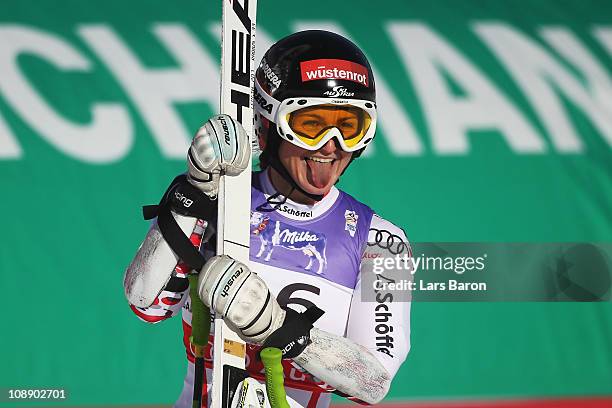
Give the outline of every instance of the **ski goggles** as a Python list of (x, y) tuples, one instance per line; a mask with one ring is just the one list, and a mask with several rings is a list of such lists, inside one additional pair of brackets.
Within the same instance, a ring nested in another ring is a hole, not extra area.
[(376, 111), (375, 106), (372, 102), (361, 100), (320, 98), (288, 98), (281, 103), (276, 112), (275, 119), (281, 137), (302, 148), (313, 151), (322, 148), (331, 138), (336, 138), (344, 151), (353, 152), (364, 148), (374, 137), (376, 125)]

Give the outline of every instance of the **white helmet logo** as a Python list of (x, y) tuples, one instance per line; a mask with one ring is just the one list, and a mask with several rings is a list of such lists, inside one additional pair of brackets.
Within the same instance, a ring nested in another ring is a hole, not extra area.
[(336, 86), (329, 90), (323, 93), (327, 96), (330, 97), (350, 97), (354, 96), (354, 92), (349, 92), (345, 87), (341, 86)]

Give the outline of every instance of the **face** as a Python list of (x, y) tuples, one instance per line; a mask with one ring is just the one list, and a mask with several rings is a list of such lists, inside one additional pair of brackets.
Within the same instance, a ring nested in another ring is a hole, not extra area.
[(343, 151), (332, 138), (321, 149), (314, 151), (310, 151), (294, 145), (286, 140), (282, 140), (279, 150), (279, 157), (281, 162), (298, 185), (306, 192), (317, 195), (324, 195), (328, 193), (336, 182), (350, 161), (352, 153)]

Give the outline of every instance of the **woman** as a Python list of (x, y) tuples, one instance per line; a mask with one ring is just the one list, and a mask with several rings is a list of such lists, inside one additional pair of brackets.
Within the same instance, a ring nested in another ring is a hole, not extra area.
[[(409, 349), (409, 303), (393, 302), (393, 297), (376, 292), (372, 287), (361, 287), (361, 276), (372, 271), (360, 270), (367, 242), (408, 242), (402, 230), (375, 214), (370, 208), (335, 187), (336, 182), (352, 161), (360, 155), (375, 135), (376, 113), (374, 77), (367, 59), (355, 45), (339, 35), (323, 31), (305, 31), (283, 38), (267, 51), (256, 73), (255, 102), (256, 131), (262, 150), (260, 157), (261, 172), (253, 173), (250, 261), (248, 267), (226, 256), (210, 257), (200, 272), (198, 291), (204, 303), (213, 310), (226, 312), (226, 321), (248, 344), (247, 369), (255, 376), (260, 375), (261, 365), (255, 355), (263, 343), (284, 349), (285, 383), (291, 406), (326, 407), (330, 404), (330, 390), (336, 390), (354, 399), (376, 404), (386, 395), (393, 377), (406, 357)], [(188, 156), (188, 183), (215, 201), (219, 173), (238, 174), (248, 165), (249, 139), (238, 124), (225, 115), (211, 119), (196, 135)], [(191, 314), (189, 310), (187, 272), (178, 267), (151, 307), (131, 307), (145, 321), (156, 322), (174, 315), (182, 308), (185, 345), (189, 362), (185, 386), (176, 406), (192, 406), (194, 359), (189, 343)], [(184, 201), (183, 187), (187, 182), (178, 178), (168, 191)], [(227, 134), (236, 142), (224, 144)], [(371, 302), (363, 301), (371, 291)]]

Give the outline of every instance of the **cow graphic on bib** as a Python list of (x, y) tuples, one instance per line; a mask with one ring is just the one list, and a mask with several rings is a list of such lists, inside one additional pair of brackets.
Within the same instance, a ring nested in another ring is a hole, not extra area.
[[(295, 226), (287, 224), (279, 220), (271, 220), (269, 216), (256, 211), (251, 211), (251, 234), (259, 238), (260, 245), (255, 256), (258, 259), (262, 258), (266, 262), (270, 262), (274, 251), (280, 248), (283, 251), (290, 251), (296, 253), (300, 253), (305, 257), (304, 261), (307, 263), (303, 268), (308, 271), (313, 270), (319, 275), (323, 274), (327, 262), (325, 253), (326, 245), (326, 238), (323, 234), (299, 228)], [(290, 254), (297, 261), (304, 257), (295, 258), (295, 254)], [(317, 265), (316, 269), (312, 269), (316, 259)]]

